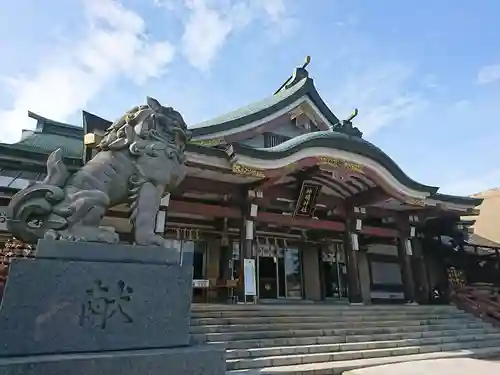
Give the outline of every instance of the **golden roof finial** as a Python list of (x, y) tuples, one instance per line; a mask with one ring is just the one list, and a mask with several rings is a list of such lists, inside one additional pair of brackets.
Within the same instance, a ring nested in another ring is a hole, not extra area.
[(305, 61), (302, 67), (302, 69), (304, 69), (310, 64), (311, 60), (311, 56), (309, 55), (307, 55), (305, 59)]
[(353, 120), (358, 114), (359, 112), (357, 108), (355, 108), (351, 114), (345, 121), (349, 122)]

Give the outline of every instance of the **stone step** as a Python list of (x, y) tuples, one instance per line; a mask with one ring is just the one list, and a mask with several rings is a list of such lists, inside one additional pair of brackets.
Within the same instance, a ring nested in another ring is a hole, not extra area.
[(348, 311), (359, 310), (412, 310), (439, 311), (445, 311), (456, 310), (455, 306), (451, 304), (447, 305), (435, 305), (399, 304), (365, 305), (349, 304), (343, 305), (323, 303), (313, 304), (295, 304), (291, 303), (281, 304), (211, 304), (195, 303), (191, 305), (191, 311), (195, 312), (202, 311), (228, 312), (229, 311), (264, 311), (268, 310), (295, 311), (321, 311), (344, 310)]
[(416, 354), (467, 349), (472, 349), (480, 347), (500, 347), (500, 339), (488, 341), (475, 341), (459, 342), (435, 345), (426, 345), (399, 347), (334, 352), (298, 354), (271, 356), (265, 357), (231, 359), (227, 360), (227, 370), (262, 368), (273, 366), (286, 366), (304, 364), (339, 361), (354, 360), (358, 359), (408, 355)]
[(480, 322), (476, 322), (463, 324), (442, 324), (434, 325), (412, 326), (381, 327), (359, 328), (325, 329), (302, 329), (301, 325), (290, 331), (276, 330), (268, 330), (233, 332), (194, 334), (192, 335), (204, 337), (207, 342), (222, 341), (251, 340), (249, 339), (272, 338), (301, 337), (328, 336), (348, 336), (349, 338), (364, 335), (376, 335), (418, 332), (423, 333), (435, 331), (450, 330), (478, 329), (487, 327), (486, 323)]
[(288, 323), (274, 322), (266, 324), (247, 324), (215, 325), (191, 326), (190, 332), (194, 334), (201, 333), (229, 333), (255, 331), (266, 331), (270, 330), (275, 331), (292, 331), (297, 329), (297, 325), (300, 324), (300, 329), (309, 330), (315, 330), (342, 329), (378, 327), (376, 328), (404, 326), (418, 326), (451, 325), (455, 324), (459, 325), (478, 322), (470, 317), (464, 316), (459, 318), (445, 319), (446, 318), (438, 319), (404, 320), (391, 320), (348, 322), (332, 320), (325, 322), (313, 322), (305, 321), (298, 323)]
[(500, 331), (492, 327), (477, 329), (455, 329), (436, 331), (403, 333), (370, 335), (364, 335), (348, 336), (344, 335), (332, 336), (314, 336), (271, 338), (261, 338), (248, 340), (230, 341), (211, 341), (214, 343), (219, 343), (225, 345), (226, 349), (241, 349), (262, 348), (288, 346), (313, 345), (322, 344), (334, 344), (357, 343), (379, 341), (386, 341), (412, 339), (447, 337), (454, 337), (459, 332), (464, 335), (480, 335), (497, 333)]
[(253, 307), (223, 309), (219, 306), (219, 310), (214, 309), (204, 310), (191, 309), (191, 317), (196, 318), (249, 317), (256, 316), (260, 317), (281, 316), (308, 316), (312, 315), (319, 316), (346, 316), (369, 315), (396, 313), (400, 314), (409, 313), (422, 313), (431, 314), (456, 313), (460, 312), (456, 308), (449, 306), (443, 306), (430, 308), (421, 306), (400, 306), (398, 309), (392, 306), (388, 307), (370, 306), (349, 306), (345, 308), (334, 307), (313, 309), (309, 308), (299, 307), (294, 309), (295, 306), (285, 306), (286, 308), (278, 308), (266, 309), (261, 306), (258, 308)]
[(231, 370), (226, 372), (226, 375), (304, 375), (308, 374), (315, 375), (336, 375), (352, 369), (367, 367), (385, 364), (443, 358), (458, 358), (462, 357), (481, 358), (495, 357), (500, 355), (500, 346), (493, 346), (490, 347), (423, 353), (410, 355), (401, 355), (386, 357), (367, 358), (352, 360), (344, 360), (316, 363), (303, 364), (284, 366), (278, 366), (253, 369)]
[(265, 317), (261, 316), (243, 317), (205, 318), (191, 318), (191, 326), (216, 325), (260, 324), (293, 323), (295, 324), (305, 322), (315, 322), (320, 323), (336, 321), (353, 322), (357, 323), (362, 321), (399, 320), (404, 321), (408, 320), (433, 319), (468, 318), (470, 317), (463, 312), (456, 311), (452, 313), (442, 314), (430, 314), (423, 312), (417, 312), (405, 314), (395, 312), (390, 314), (375, 314), (353, 315), (332, 315), (332, 314), (320, 316), (316, 315), (298, 316), (271, 316)]
[(475, 341), (500, 340), (500, 332), (480, 335), (453, 335), (441, 337), (436, 337), (413, 339), (407, 339), (363, 342), (347, 343), (323, 344), (297, 345), (259, 348), (239, 349), (227, 349), (226, 356), (228, 360), (232, 359), (245, 358), (269, 357), (283, 355), (328, 353), (348, 351), (389, 348), (404, 347), (426, 345), (435, 345), (458, 342)]

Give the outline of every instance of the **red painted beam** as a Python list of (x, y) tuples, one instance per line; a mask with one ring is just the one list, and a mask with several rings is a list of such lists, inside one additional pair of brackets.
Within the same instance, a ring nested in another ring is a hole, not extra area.
[[(289, 226), (298, 227), (306, 229), (314, 229), (341, 232), (345, 231), (345, 224), (341, 222), (322, 220), (307, 218), (287, 216), (279, 214), (260, 211), (258, 212), (257, 221), (265, 223), (269, 223), (280, 224), (284, 226)], [(180, 201), (172, 200), (168, 209), (174, 212), (207, 216), (205, 217), (239, 219), (242, 218), (241, 211), (237, 208), (191, 202)], [(399, 236), (398, 231), (394, 229), (374, 227), (363, 227), (362, 233), (368, 235), (380, 237), (390, 237), (394, 238)]]
[(368, 235), (376, 237), (396, 238), (399, 237), (399, 233), (396, 229), (387, 228), (373, 227), (367, 226), (362, 228), (362, 234)]
[(346, 199), (346, 204), (349, 206), (357, 206), (362, 207), (368, 205), (375, 204), (386, 200), (391, 197), (385, 190), (378, 186), (365, 190), (353, 196)]
[(226, 207), (215, 205), (173, 200), (170, 203), (168, 209), (174, 212), (198, 215), (201, 215), (214, 218), (242, 218), (241, 211), (235, 208), (230, 207)]
[(257, 183), (254, 185), (252, 185), (252, 189), (255, 190), (265, 191), (273, 186), (280, 180), (287, 175), (285, 174), (281, 175), (280, 175), (262, 180)]
[(320, 229), (341, 232), (345, 230), (345, 224), (341, 222), (328, 221), (322, 220), (311, 219), (309, 218), (295, 217), (272, 213), (259, 211), (261, 212), (258, 212), (257, 221), (268, 223), (280, 224), (285, 226), (289, 226), (300, 227), (306, 229)]
[[(298, 198), (298, 192), (291, 189), (276, 186), (270, 188), (264, 192), (263, 199), (259, 201), (265, 207), (270, 201), (278, 198), (282, 198), (294, 201)], [(320, 194), (317, 199), (316, 203), (324, 205), (330, 209), (335, 208), (335, 214), (341, 216), (346, 216), (346, 201), (338, 197), (330, 196), (324, 194)], [(366, 207), (367, 216), (380, 217), (378, 218), (393, 216), (395, 212), (379, 207)], [(362, 207), (364, 205), (356, 205)]]
[(182, 182), (176, 189), (174, 193), (196, 192), (201, 193), (209, 193), (218, 194), (225, 195), (223, 194), (238, 195), (241, 191), (241, 187), (236, 184), (229, 183), (215, 180), (211, 180), (200, 178), (188, 176)]
[[(173, 193), (195, 192), (200, 193), (210, 193), (223, 195), (228, 194), (235, 198), (239, 197), (244, 198), (244, 193), (243, 186), (225, 182), (188, 176)], [(270, 186), (264, 193), (263, 199), (259, 200), (259, 204), (265, 207), (272, 200), (279, 198), (284, 198), (294, 201), (297, 199), (298, 191), (282, 186)], [(320, 194), (316, 203), (324, 205), (330, 208), (336, 207), (337, 213), (341, 215), (345, 211), (343, 207), (346, 201), (336, 197)], [(382, 208), (374, 207), (367, 207), (367, 215), (375, 217), (385, 217), (393, 215), (395, 213)], [(361, 203), (355, 205), (363, 206)]]

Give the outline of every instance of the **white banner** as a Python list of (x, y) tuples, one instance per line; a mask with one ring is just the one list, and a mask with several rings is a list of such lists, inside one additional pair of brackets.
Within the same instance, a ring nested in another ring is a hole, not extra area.
[(256, 280), (255, 259), (244, 259), (244, 290), (246, 296), (256, 296)]

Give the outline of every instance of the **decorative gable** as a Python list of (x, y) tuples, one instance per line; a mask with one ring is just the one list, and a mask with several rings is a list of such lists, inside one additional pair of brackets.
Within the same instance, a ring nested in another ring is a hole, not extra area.
[(325, 123), (318, 114), (316, 110), (312, 108), (308, 102), (304, 102), (290, 112), (290, 118), (297, 128), (305, 132), (317, 131), (323, 126), (324, 128)]

